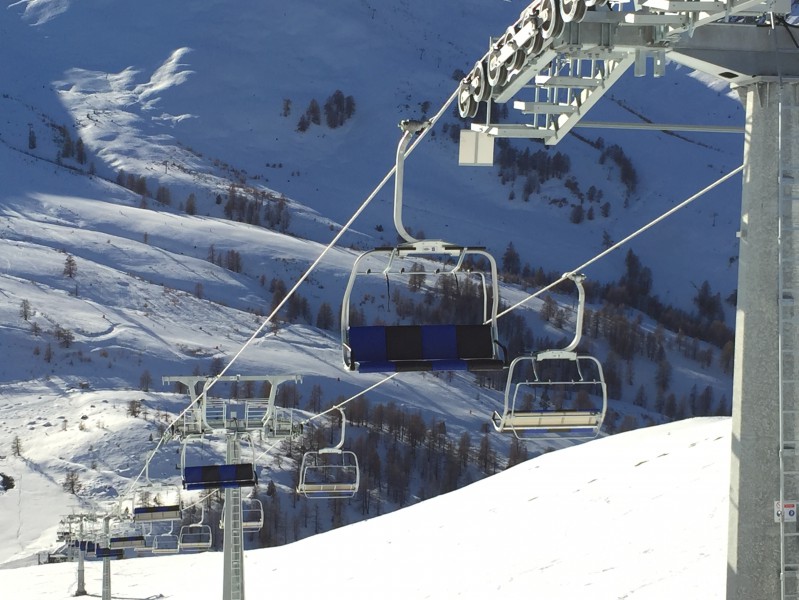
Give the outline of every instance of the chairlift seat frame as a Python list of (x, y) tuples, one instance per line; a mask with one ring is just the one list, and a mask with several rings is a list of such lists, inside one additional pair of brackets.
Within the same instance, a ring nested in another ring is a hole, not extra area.
[[(528, 437), (556, 437), (562, 439), (592, 438), (599, 434), (607, 408), (607, 388), (599, 361), (592, 356), (559, 350), (557, 351), (546, 351), (533, 356), (520, 356), (512, 361), (509, 369), (505, 397), (505, 405), (502, 413), (496, 411), (491, 415), (492, 423), (496, 431), (512, 433), (521, 439)], [(579, 409), (564, 409), (520, 410), (516, 407), (518, 392), (526, 386), (545, 387), (565, 386), (574, 388), (585, 387), (594, 387), (599, 389), (602, 404), (593, 410)], [(579, 363), (591, 362), (594, 366), (598, 375), (597, 379), (580, 379), (568, 381), (542, 380), (538, 378), (536, 364), (548, 360), (573, 360), (578, 366), (578, 372), (583, 373)], [(513, 382), (513, 376), (520, 368), (520, 362), (533, 362), (533, 380)]]
[[(297, 486), (297, 492), (308, 498), (318, 499), (333, 498), (349, 498), (354, 496), (359, 489), (360, 477), (360, 471), (356, 454), (348, 450), (326, 448), (316, 452), (310, 451), (304, 454), (300, 470), (300, 480)], [(319, 464), (323, 456), (339, 456), (337, 464)], [(355, 478), (346, 480), (335, 476), (347, 471), (355, 474)], [(316, 474), (321, 481), (312, 481)]]
[[(490, 418), (496, 431), (513, 433), (518, 439), (535, 438), (547, 438), (570, 439), (593, 438), (599, 434), (607, 409), (607, 389), (601, 364), (594, 356), (577, 354), (576, 350), (581, 338), (584, 312), (585, 294), (582, 283), (585, 278), (582, 274), (570, 273), (564, 276), (573, 281), (578, 289), (578, 305), (574, 338), (565, 348), (545, 350), (532, 355), (520, 356), (511, 361), (508, 372), (502, 413), (495, 411)], [(580, 388), (591, 387), (598, 388), (601, 404), (594, 409), (562, 409), (519, 410), (516, 405), (519, 391), (527, 387), (563, 387)], [(540, 374), (542, 364), (556, 361), (573, 361), (577, 377), (570, 380), (560, 380), (544, 379)], [(521, 370), (521, 363), (531, 363), (533, 380), (515, 381), (513, 376)], [(590, 365), (596, 375), (593, 379), (584, 376), (586, 364)]]
[[(264, 519), (263, 503), (258, 499), (252, 498), (241, 498), (242, 508), (242, 517), (241, 515), (242, 529), (245, 531), (258, 531), (263, 527)], [(224, 529), (224, 510), (219, 523), (220, 529)]]
[(178, 546), (180, 550), (188, 549), (195, 550), (206, 550), (212, 547), (213, 538), (210, 525), (200, 523), (183, 525), (180, 530), (178, 541)]
[(275, 405), (273, 400), (263, 418), (263, 425), (262, 429), (266, 438), (270, 440), (275, 440), (286, 439), (299, 434), (302, 432), (302, 427), (299, 421), (295, 416), (294, 409)]
[(175, 554), (179, 552), (179, 536), (173, 533), (173, 529), (172, 527), (168, 533), (154, 535), (151, 550), (153, 554)]
[[(303, 456), (299, 473), (299, 479), (296, 491), (308, 498), (316, 499), (333, 498), (351, 498), (358, 492), (360, 481), (360, 469), (358, 463), (357, 455), (352, 451), (343, 449), (346, 429), (346, 417), (343, 409), (338, 406), (341, 417), (341, 436), (338, 443), (334, 447), (323, 448), (317, 451), (308, 451)], [(336, 457), (336, 462), (321, 464), (323, 457)], [(354, 478), (335, 477), (343, 473), (354, 473)], [(313, 481), (319, 479), (323, 481)]]
[[(342, 302), (341, 327), (343, 360), (347, 369), (365, 373), (378, 372), (442, 371), (460, 370), (477, 371), (500, 371), (507, 365), (501, 356), (496, 319), (498, 308), (498, 277), (495, 259), (482, 248), (458, 246), (437, 240), (425, 240), (394, 247), (377, 248), (363, 253), (355, 261)], [(349, 325), (351, 298), (356, 279), (371, 275), (383, 277), (442, 276), (468, 272), (463, 269), (464, 260), (473, 254), (488, 261), (491, 286), (486, 285), (486, 274), (480, 274), (483, 298), (482, 324)], [(441, 261), (441, 257), (454, 258), (455, 263), (432, 272), (411, 271), (402, 266), (401, 260), (411, 258)], [(362, 266), (375, 257), (380, 258), (385, 266), (380, 270)]]

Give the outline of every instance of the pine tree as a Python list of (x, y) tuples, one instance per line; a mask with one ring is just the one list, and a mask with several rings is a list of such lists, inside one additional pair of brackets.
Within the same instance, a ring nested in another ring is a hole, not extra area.
[(482, 437), (478, 453), (478, 464), (480, 468), (484, 473), (488, 473), (493, 460), (493, 451), (491, 447), (491, 443), (488, 435), (487, 434)]
[(311, 390), (307, 407), (308, 410), (314, 413), (318, 413), (321, 409), (321, 403), (323, 396), (323, 391), (321, 385), (315, 383)]
[(512, 242), (510, 242), (507, 247), (505, 252), (502, 257), (502, 271), (511, 275), (518, 275), (521, 268), (521, 264), (520, 257)]
[(659, 361), (655, 378), (656, 383), (659, 389), (665, 392), (669, 387), (671, 381), (672, 371), (672, 367), (667, 358)]
[(23, 447), (21, 440), (18, 435), (14, 435), (16, 436), (13, 438), (11, 447), (12, 455), (18, 457), (22, 457)]
[(168, 187), (159, 185), (157, 189), (156, 195), (156, 199), (160, 204), (165, 205), (171, 205), (171, 193)]
[(145, 369), (141, 375), (139, 384), (142, 391), (147, 392), (149, 391), (152, 384), (153, 380), (152, 376), (149, 371)]
[(576, 224), (582, 223), (585, 217), (585, 213), (583, 208), (581, 204), (576, 204), (572, 206), (570, 215), (570, 219), (571, 223)]
[(310, 122), (317, 125), (321, 123), (321, 109), (317, 100), (316, 99), (312, 99), (309, 104), (309, 106), (306, 113)]
[(76, 156), (76, 160), (81, 164), (85, 164), (87, 160), (84, 143), (80, 137), (77, 140), (75, 148)]
[(60, 129), (63, 135), (63, 141), (61, 149), (61, 156), (64, 158), (69, 158), (73, 156), (75, 152), (74, 144), (71, 138), (69, 131), (64, 127)]
[(20, 306), (20, 316), (27, 322), (31, 316), (32, 309), (31, 308), (30, 303), (27, 299), (23, 299)]
[(142, 405), (140, 400), (134, 400), (129, 400), (127, 410), (127, 415), (135, 418), (139, 416), (142, 409)]
[(300, 118), (297, 124), (297, 132), (303, 133), (307, 131), (310, 125), (310, 122), (307, 116), (304, 113)]
[(74, 494), (78, 494), (82, 488), (82, 484), (79, 479), (78, 473), (74, 470), (68, 469), (66, 473), (65, 478), (62, 484), (63, 489), (68, 492)]
[(63, 274), (70, 278), (74, 278), (77, 272), (77, 265), (75, 259), (72, 255), (67, 255), (63, 272)]
[(425, 283), (426, 276), (424, 275), (425, 269), (424, 265), (418, 263), (414, 263), (411, 268), (412, 273), (409, 277), (408, 282), (408, 287), (409, 291), (416, 292), (421, 290)]
[(335, 319), (333, 311), (330, 305), (326, 301), (320, 305), (316, 320), (316, 327), (326, 330), (333, 330), (335, 323)]
[(189, 195), (186, 201), (185, 210), (186, 214), (191, 215), (196, 215), (196, 196), (192, 191)]

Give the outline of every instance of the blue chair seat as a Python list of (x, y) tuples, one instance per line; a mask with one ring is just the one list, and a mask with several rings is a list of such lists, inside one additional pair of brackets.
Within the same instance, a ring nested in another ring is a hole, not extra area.
[(505, 366), (504, 361), (496, 357), (491, 325), (435, 325), (401, 326), (351, 326), (348, 331), (352, 362), (357, 363), (357, 371), (362, 372), (449, 371), (454, 370), (485, 371), (501, 370)]
[(189, 466), (184, 468), (183, 479), (184, 488), (188, 490), (221, 488), (252, 487), (258, 482), (252, 463), (241, 463), (239, 464), (232, 464), (197, 466)]

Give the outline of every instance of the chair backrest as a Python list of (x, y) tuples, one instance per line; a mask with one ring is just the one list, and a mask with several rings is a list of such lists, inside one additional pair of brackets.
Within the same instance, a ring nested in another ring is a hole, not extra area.
[(124, 557), (124, 549), (118, 548), (120, 549), (113, 548), (99, 547), (99, 545), (96, 549), (96, 558), (108, 558), (119, 559)]
[(357, 363), (359, 372), (445, 370), (462, 370), (481, 371), (502, 369), (505, 363), (498, 358), (491, 325), (397, 325), (393, 326), (351, 326), (348, 331), (352, 360)]
[(252, 487), (258, 482), (252, 462), (235, 464), (192, 466), (185, 467), (183, 473), (183, 480), (184, 488), (188, 490), (239, 487)]
[(132, 536), (123, 536), (111, 537), (109, 541), (109, 548), (115, 549), (118, 548), (142, 548), (146, 546), (145, 537), (137, 534)]
[(179, 505), (167, 505), (163, 506), (139, 506), (134, 508), (133, 513), (133, 521), (138, 522), (163, 521), (169, 520), (180, 519), (181, 515), (181, 510)]

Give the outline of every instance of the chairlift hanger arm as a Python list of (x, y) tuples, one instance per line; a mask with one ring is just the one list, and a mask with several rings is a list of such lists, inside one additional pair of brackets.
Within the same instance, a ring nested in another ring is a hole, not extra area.
[(394, 206), (394, 222), (398, 235), (407, 242), (414, 243), (420, 241), (415, 238), (406, 230), (402, 221), (403, 188), (404, 180), (404, 165), (405, 159), (408, 153), (408, 147), (411, 141), (416, 135), (421, 133), (433, 123), (429, 120), (425, 121), (409, 120), (400, 121), (399, 126), (403, 133), (399, 142), (396, 155), (395, 171)]

